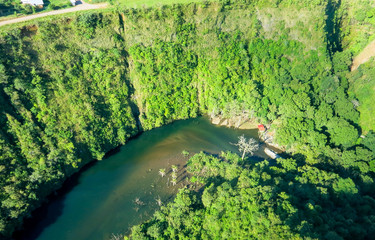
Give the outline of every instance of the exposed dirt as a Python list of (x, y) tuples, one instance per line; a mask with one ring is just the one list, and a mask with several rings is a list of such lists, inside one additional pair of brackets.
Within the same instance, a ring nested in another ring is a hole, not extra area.
[(72, 12), (87, 10), (103, 8), (106, 8), (108, 4), (107, 3), (95, 4), (89, 4), (82, 1), (82, 4), (76, 6), (71, 8), (58, 10), (31, 15), (14, 19), (2, 21), (0, 22), (0, 26), (26, 21), (30, 20), (47, 16), (56, 15)]
[(360, 65), (368, 61), (371, 57), (375, 56), (375, 40), (374, 40), (363, 49), (363, 51), (354, 58), (353, 61), (352, 65), (351, 70), (352, 71), (356, 70)]
[(212, 116), (210, 117), (211, 123), (217, 125), (221, 126), (232, 127), (240, 129), (257, 129), (257, 127), (259, 123), (254, 119), (248, 119), (250, 118), (246, 115), (242, 116), (238, 116), (230, 118), (229, 119), (219, 115), (220, 116)]

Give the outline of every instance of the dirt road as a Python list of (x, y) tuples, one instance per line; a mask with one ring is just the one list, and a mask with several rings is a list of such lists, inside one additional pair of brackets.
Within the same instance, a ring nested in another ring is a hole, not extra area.
[(361, 53), (356, 56), (353, 60), (351, 71), (353, 71), (357, 69), (360, 65), (368, 61), (371, 57), (375, 56), (375, 40), (374, 40), (363, 49)]
[(35, 14), (23, 17), (2, 21), (0, 22), (0, 26), (26, 21), (47, 16), (56, 15), (73, 12), (85, 10), (96, 9), (102, 8), (106, 8), (108, 4), (107, 3), (95, 4), (90, 4), (82, 2), (83, 3), (72, 8), (57, 10), (43, 13)]

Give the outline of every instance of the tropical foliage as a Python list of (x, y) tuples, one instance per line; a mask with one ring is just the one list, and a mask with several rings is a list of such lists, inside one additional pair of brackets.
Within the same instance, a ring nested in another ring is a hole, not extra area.
[[(217, 158), (200, 155), (194, 158), (210, 159), (216, 165), (210, 169), (210, 177), (196, 173), (194, 181), (205, 185), (204, 195), (184, 189), (176, 200), (176, 206), (163, 210), (157, 226), (147, 223), (133, 230), (133, 236), (190, 236), (215, 238), (216, 234), (249, 234), (255, 238), (278, 236), (288, 238), (337, 238), (365, 238), (373, 234), (373, 180), (375, 168), (373, 122), (369, 116), (371, 109), (366, 88), (353, 83), (373, 84), (371, 70), (363, 65), (363, 76), (348, 72), (354, 50), (344, 49), (342, 39), (349, 39), (339, 32), (345, 18), (345, 4), (340, 5), (340, 1), (299, 1), (295, 0), (275, 1), (242, 1), (207, 2), (134, 9), (118, 9), (112, 12), (86, 12), (52, 21), (38, 20), (35, 25), (1, 32), (0, 41), (0, 231), (1, 237), (9, 236), (17, 225), (69, 176), (92, 159), (102, 159), (107, 151), (125, 142), (139, 131), (161, 126), (175, 120), (195, 117), (201, 114), (218, 115), (225, 117), (246, 116), (269, 124), (276, 135), (276, 141), (294, 155), (293, 159), (283, 161), (272, 167), (266, 162), (243, 169), (231, 154), (222, 157), (231, 163), (220, 163)], [(232, 226), (239, 218), (246, 225)], [(220, 195), (227, 196), (230, 201), (223, 203)], [(363, 21), (372, 22), (371, 12)], [(197, 166), (193, 173), (207, 168)], [(239, 206), (249, 210), (244, 213)]]
[(308, 164), (302, 160), (286, 159), (279, 159), (276, 164), (266, 161), (246, 166), (235, 164), (241, 161), (240, 157), (231, 153), (223, 153), (219, 158), (201, 153), (192, 157), (188, 163), (188, 170), (195, 178), (199, 178), (203, 190), (199, 191), (190, 190), (186, 188), (180, 190), (173, 202), (157, 211), (149, 221), (132, 228), (131, 239), (284, 239), (368, 239), (373, 236), (375, 229), (374, 219), (375, 215), (375, 206), (373, 182), (367, 182), (369, 178), (354, 177), (350, 178), (342, 171), (333, 171), (324, 169), (329, 166), (320, 167)]

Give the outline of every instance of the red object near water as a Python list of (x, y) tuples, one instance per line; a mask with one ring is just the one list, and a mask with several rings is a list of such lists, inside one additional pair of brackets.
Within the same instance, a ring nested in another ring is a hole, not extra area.
[(264, 125), (263, 124), (259, 124), (258, 127), (259, 131), (265, 131), (266, 130)]

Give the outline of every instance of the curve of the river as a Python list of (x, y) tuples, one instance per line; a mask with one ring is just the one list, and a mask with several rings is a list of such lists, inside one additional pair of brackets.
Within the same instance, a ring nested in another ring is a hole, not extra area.
[[(241, 130), (214, 126), (206, 118), (199, 118), (175, 122), (169, 125), (143, 133), (138, 137), (130, 141), (124, 146), (120, 147), (118, 152), (95, 164), (79, 174), (74, 185), (69, 190), (54, 199), (35, 213), (35, 217), (29, 223), (25, 230), (17, 238), (21, 239), (56, 240), (77, 239), (82, 240), (86, 239), (95, 240), (110, 239), (112, 234), (128, 233), (131, 226), (149, 218), (159, 206), (156, 199), (160, 198), (165, 203), (172, 198), (176, 192), (184, 183), (183, 177), (184, 173), (183, 167), (189, 158), (181, 154), (183, 150), (190, 152), (190, 156), (195, 153), (203, 151), (215, 154), (228, 150), (237, 152), (236, 146), (230, 143), (236, 143), (238, 136), (243, 134), (247, 137), (253, 137), (258, 139), (256, 130)], [(179, 167), (179, 183), (175, 186), (171, 186), (169, 177), (172, 163)], [(264, 146), (255, 153), (254, 160), (266, 158), (263, 152)], [(157, 173), (160, 168), (167, 168), (167, 176), (162, 177)]]

